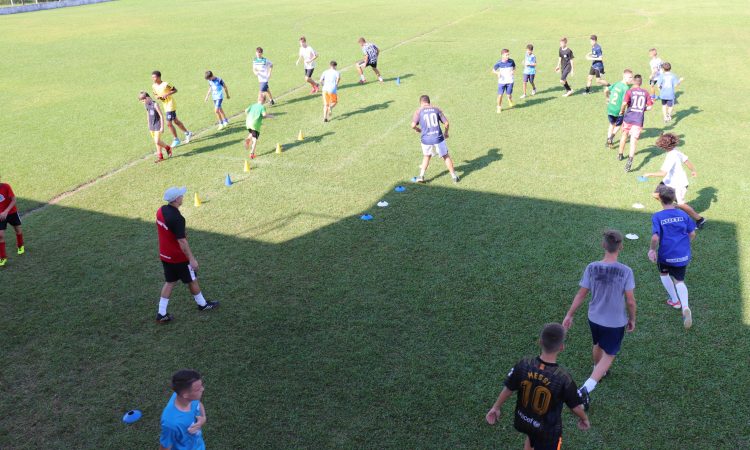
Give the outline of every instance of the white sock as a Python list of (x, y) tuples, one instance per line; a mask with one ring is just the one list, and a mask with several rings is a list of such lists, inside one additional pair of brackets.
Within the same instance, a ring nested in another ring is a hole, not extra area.
[(669, 275), (661, 275), (660, 278), (662, 283), (664, 287), (668, 293), (673, 303), (676, 303), (678, 300), (677, 294), (675, 289), (675, 285)]
[(595, 388), (597, 384), (597, 382), (591, 378), (590, 378), (588, 379), (587, 379), (583, 386), (584, 387), (586, 388), (589, 393), (591, 393)]
[(203, 296), (202, 292), (197, 293), (199, 294), (194, 295), (194, 298), (196, 302), (199, 306), (205, 306), (207, 303), (204, 297)]
[(457, 179), (458, 177), (458, 176), (455, 172), (451, 174), (451, 175), (453, 179)]
[(683, 282), (678, 282), (675, 286), (678, 295), (682, 305), (683, 310), (689, 307), (688, 298), (688, 290), (686, 284)]
[(163, 316), (167, 314), (167, 307), (169, 302), (168, 298), (161, 297), (159, 302), (158, 313), (159, 314)]
[(360, 79), (363, 81), (365, 80), (365, 76), (364, 75), (360, 75)]
[(420, 172), (420, 177), (424, 177), (426, 169), (425, 171), (425, 169), (421, 169)]

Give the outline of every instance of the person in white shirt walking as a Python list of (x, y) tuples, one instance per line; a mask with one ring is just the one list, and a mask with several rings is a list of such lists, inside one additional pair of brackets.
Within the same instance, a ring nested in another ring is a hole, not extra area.
[(311, 93), (315, 93), (319, 91), (320, 87), (318, 83), (316, 83), (312, 77), (316, 65), (315, 61), (319, 56), (312, 47), (307, 44), (306, 38), (303, 35), (299, 40), (300, 44), (299, 55), (295, 65), (299, 64), (302, 59), (305, 73), (305, 82), (309, 83), (312, 87)]

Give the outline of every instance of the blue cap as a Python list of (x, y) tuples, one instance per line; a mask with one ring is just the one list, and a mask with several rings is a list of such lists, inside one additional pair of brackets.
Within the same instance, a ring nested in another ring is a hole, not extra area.
[(166, 202), (170, 203), (176, 200), (180, 197), (184, 196), (187, 190), (186, 187), (169, 187), (165, 192), (163, 198)]
[(142, 414), (143, 413), (139, 410), (129, 410), (123, 417), (123, 422), (127, 424), (131, 424), (136, 422), (141, 418)]

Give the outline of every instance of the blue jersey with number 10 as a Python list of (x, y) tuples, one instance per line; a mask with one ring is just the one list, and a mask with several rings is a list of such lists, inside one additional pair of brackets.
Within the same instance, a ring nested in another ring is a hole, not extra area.
[(447, 119), (443, 113), (439, 108), (432, 106), (426, 106), (417, 110), (413, 117), (413, 123), (419, 123), (421, 130), (421, 143), (428, 145), (433, 145), (441, 143), (445, 139), (440, 124), (447, 122)]

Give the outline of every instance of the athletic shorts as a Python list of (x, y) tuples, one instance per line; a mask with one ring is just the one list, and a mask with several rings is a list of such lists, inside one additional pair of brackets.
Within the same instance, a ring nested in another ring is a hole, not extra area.
[(166, 111), (165, 114), (166, 120), (170, 122), (176, 119), (177, 118), (176, 111)]
[(534, 83), (535, 75), (536, 74), (524, 74), (523, 77), (523, 82), (529, 82)]
[(214, 99), (213, 102), (216, 109), (222, 108), (223, 98), (220, 99)]
[(373, 61), (368, 61), (366, 65), (364, 60), (360, 60), (357, 64), (358, 66), (367, 67), (377, 68), (377, 60)]
[(510, 83), (506, 84), (498, 84), (498, 95), (503, 95), (501, 94), (505, 93), (509, 95), (512, 95), (513, 89), (513, 83)]
[(643, 129), (642, 127), (634, 124), (624, 123), (622, 127), (622, 135), (628, 135), (636, 139), (638, 139)]
[(260, 134), (259, 131), (257, 131), (253, 129), (248, 128), (248, 131), (250, 135), (256, 139), (258, 139)]
[(611, 356), (615, 355), (620, 351), (621, 345), (625, 332), (625, 327), (606, 327), (595, 323), (589, 320), (590, 329), (591, 331), (593, 344), (598, 346), (606, 353)]
[(268, 92), (269, 90), (269, 86), (268, 82), (260, 82), (260, 89), (259, 87), (260, 92)]
[(4, 221), (0, 221), (0, 230), (6, 230), (8, 224), (12, 225), (13, 226), (19, 226), (22, 224), (21, 221), (19, 214), (16, 212), (13, 213), (8, 215)]
[(674, 99), (668, 100), (666, 100), (662, 98), (661, 101), (662, 105), (668, 106), (669, 107), (673, 107), (675, 102), (675, 100)]
[(336, 93), (325, 92), (324, 90), (323, 95), (324, 102), (327, 106), (332, 104), (337, 103), (338, 98)]
[(589, 75), (594, 76), (597, 78), (602, 78), (602, 75), (605, 73), (603, 67), (601, 68), (594, 67), (592, 66), (589, 71)]
[(562, 440), (561, 435), (557, 435), (551, 438), (546, 436), (543, 438), (541, 438), (532, 434), (526, 434), (529, 438), (530, 443), (531, 447), (535, 450), (561, 450)]
[(162, 262), (164, 268), (165, 282), (172, 283), (177, 281), (181, 281), (186, 284), (190, 283), (193, 281), (197, 280), (197, 276), (194, 270), (190, 266), (188, 262), (174, 263), (170, 263), (163, 261)]
[[(677, 204), (679, 205), (686, 204), (685, 199), (688, 187), (688, 186), (681, 187), (677, 186), (668, 186), (674, 189), (675, 193), (675, 199)], [(662, 186), (666, 186), (664, 182), (660, 182), (655, 191), (654, 192), (658, 194), (659, 190)]]
[(610, 124), (617, 126), (621, 126), (623, 122), (624, 116), (618, 116), (608, 115), (608, 119)]
[(567, 78), (572, 70), (572, 66), (568, 66), (562, 69), (561, 74), (561, 81), (565, 81), (568, 79)]
[(160, 138), (162, 132), (158, 130), (150, 130), (149, 132), (152, 138), (155, 139)]
[(686, 275), (687, 265), (683, 266), (673, 266), (660, 262), (657, 263), (659, 270), (662, 275), (669, 275), (673, 278), (678, 281), (684, 281)]
[(421, 144), (424, 157), (425, 156), (433, 156), (433, 151), (438, 155), (444, 159), (448, 154), (448, 150), (447, 145), (445, 139), (443, 141), (437, 144)]
[(314, 68), (310, 69), (304, 69), (305, 75), (307, 77), (312, 77), (313, 71), (314, 73)]

